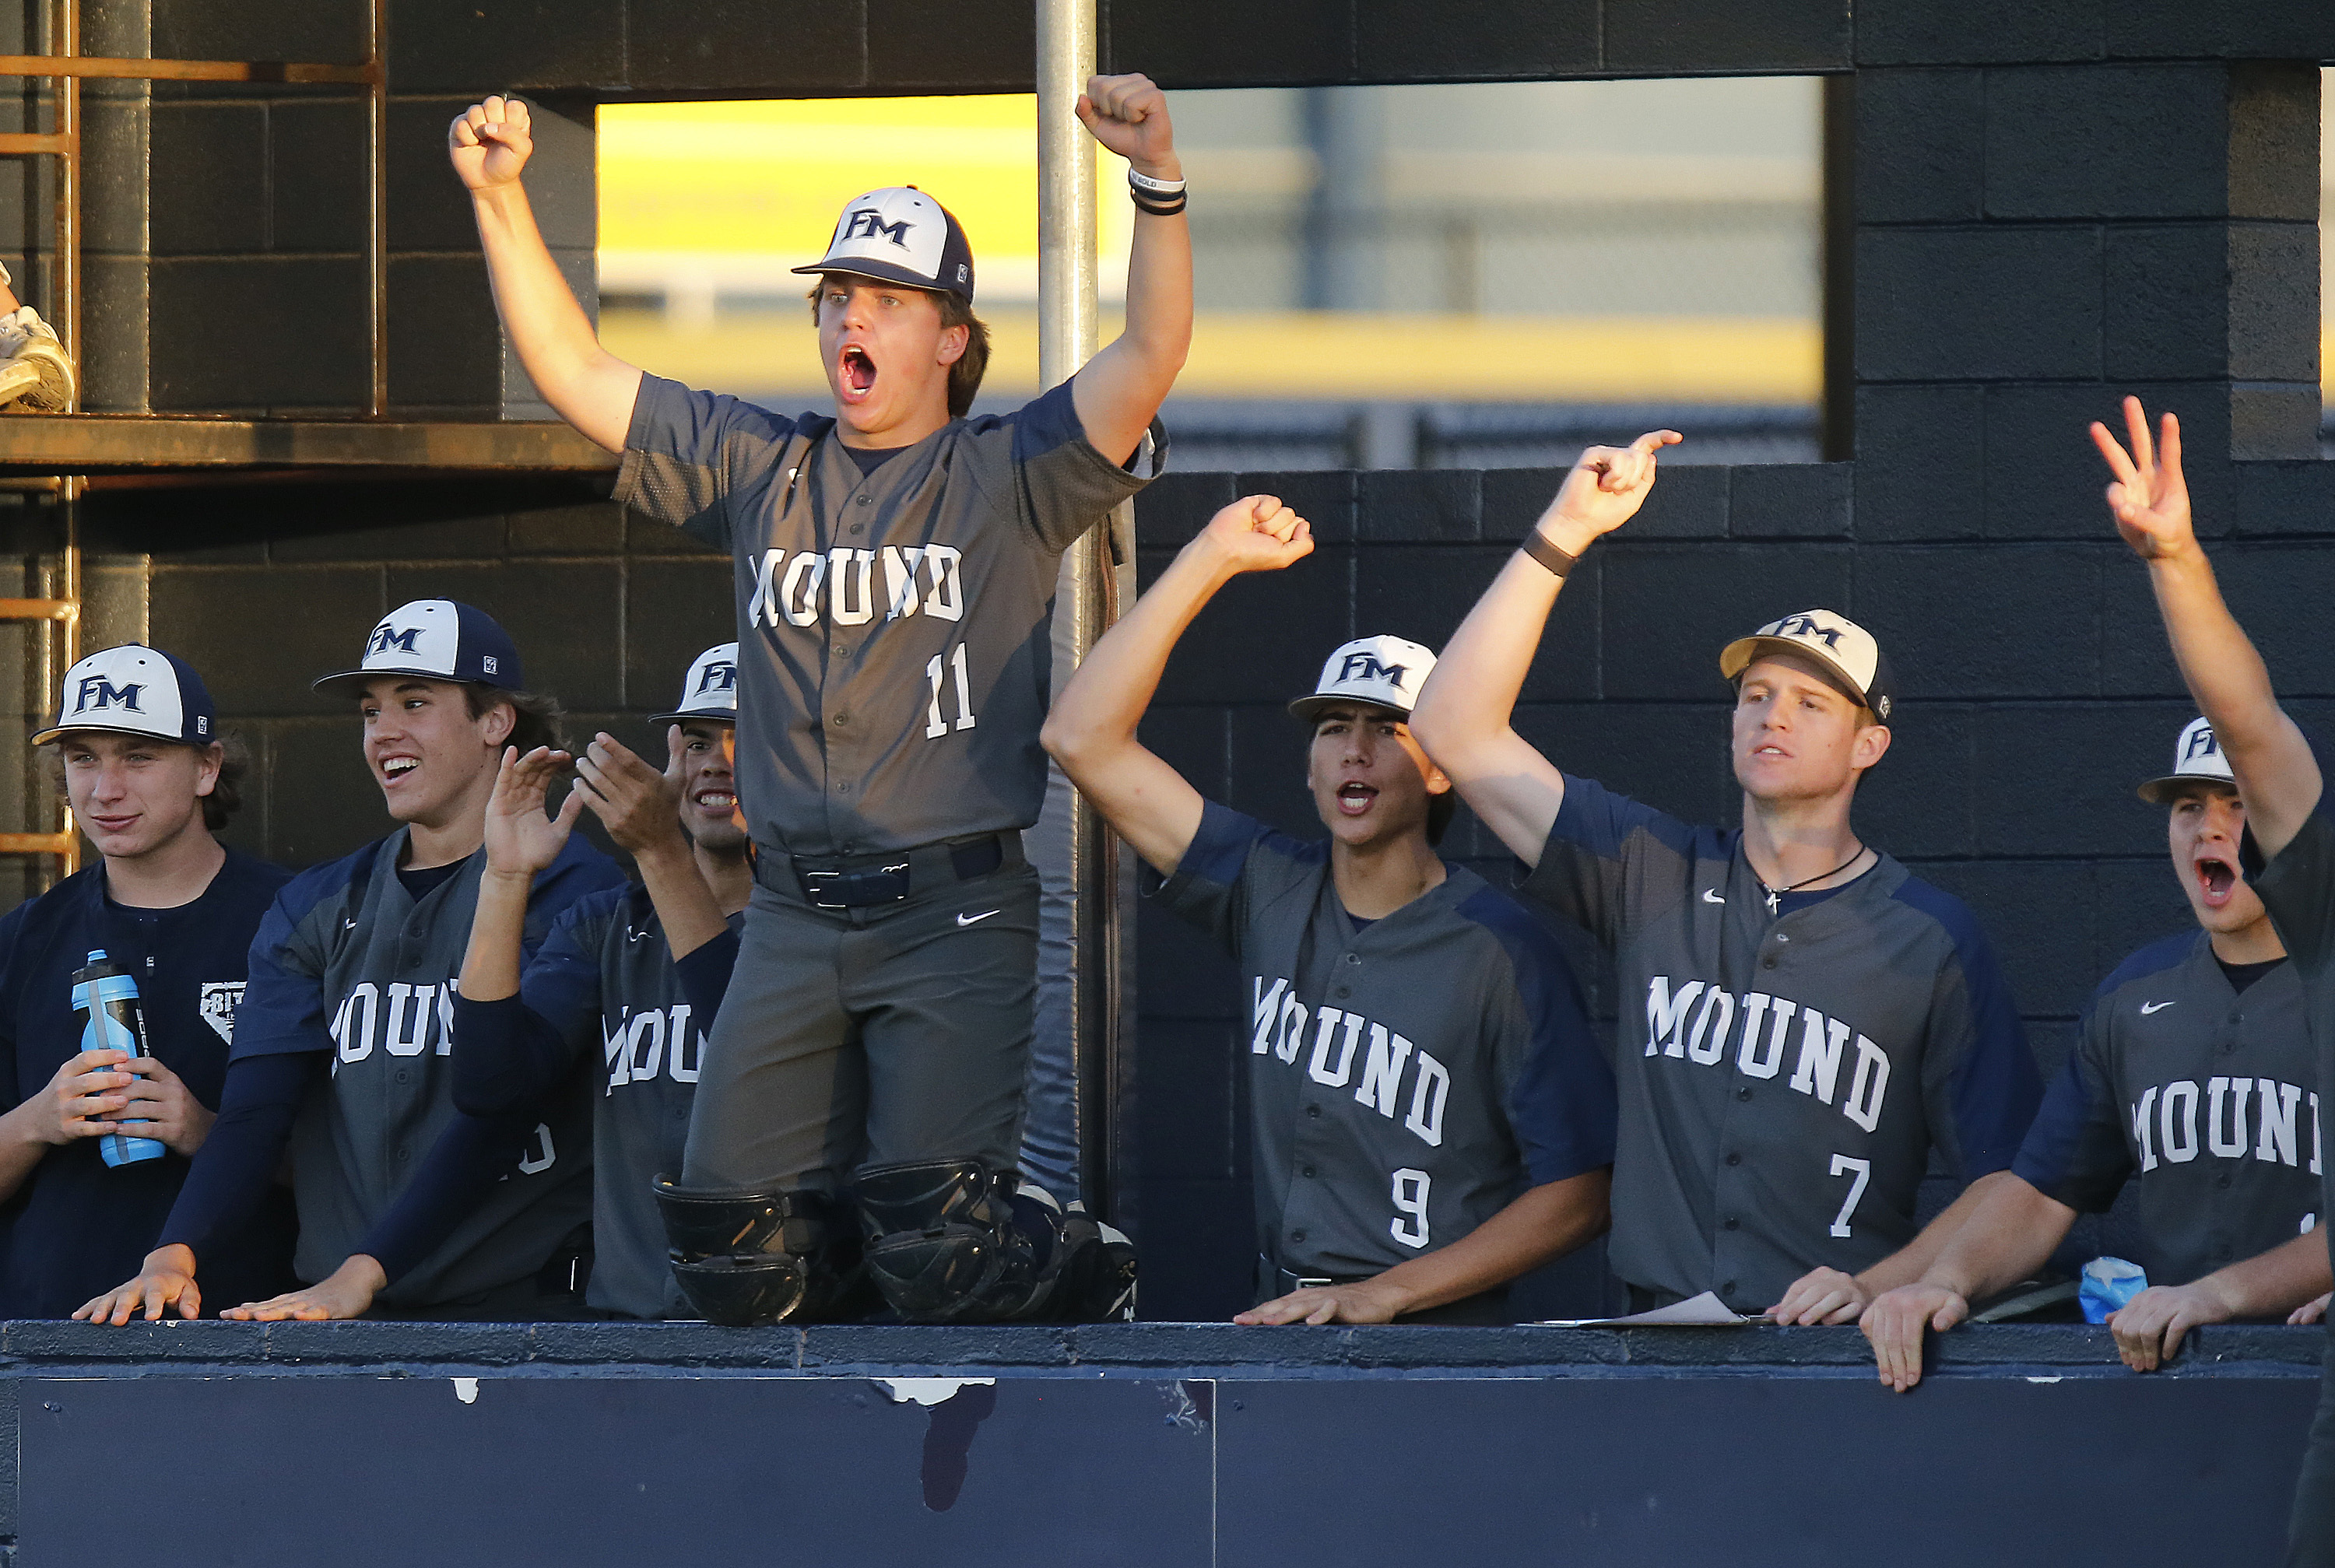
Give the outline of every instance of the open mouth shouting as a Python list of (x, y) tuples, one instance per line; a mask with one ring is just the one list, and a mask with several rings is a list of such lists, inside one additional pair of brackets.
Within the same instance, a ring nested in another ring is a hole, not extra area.
[(2217, 856), (2203, 854), (2193, 862), (2193, 871), (2197, 879), (2200, 899), (2206, 908), (2218, 909), (2226, 906), (2235, 892), (2239, 880), (2237, 870), (2232, 864)]
[(1376, 788), (1358, 780), (1351, 780), (1340, 786), (1335, 796), (1337, 808), (1342, 816), (1348, 818), (1359, 818), (1369, 811), (1379, 792)]
[(875, 362), (863, 347), (854, 344), (845, 346), (838, 356), (837, 383), (838, 395), (845, 402), (855, 404), (864, 402), (871, 394), (877, 379), (877, 371)]
[(420, 758), (407, 754), (390, 754), (380, 758), (377, 762), (378, 774), (384, 789), (392, 787), (421, 766)]

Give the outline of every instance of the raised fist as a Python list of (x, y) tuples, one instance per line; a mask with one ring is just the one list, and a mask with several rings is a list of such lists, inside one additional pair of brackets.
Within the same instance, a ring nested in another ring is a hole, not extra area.
[(1172, 129), (1164, 92), (1145, 75), (1091, 76), (1075, 108), (1079, 118), (1099, 142), (1112, 152), (1129, 160), (1138, 171), (1158, 178), (1180, 178), (1180, 169), (1175, 163)]
[(532, 151), (530, 115), (527, 105), (519, 100), (497, 95), (471, 106), (451, 123), (449, 138), (450, 160), (464, 185), (473, 192), (516, 185)]
[(1255, 495), (1239, 498), (1213, 516), (1203, 535), (1235, 573), (1281, 570), (1311, 553), (1313, 547), (1309, 524), (1274, 496)]

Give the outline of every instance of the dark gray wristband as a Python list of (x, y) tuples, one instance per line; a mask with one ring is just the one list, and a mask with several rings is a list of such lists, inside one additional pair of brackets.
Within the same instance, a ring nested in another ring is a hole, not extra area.
[(1519, 547), (1525, 554), (1562, 581), (1578, 563), (1578, 557), (1559, 548), (1545, 539), (1535, 527)]

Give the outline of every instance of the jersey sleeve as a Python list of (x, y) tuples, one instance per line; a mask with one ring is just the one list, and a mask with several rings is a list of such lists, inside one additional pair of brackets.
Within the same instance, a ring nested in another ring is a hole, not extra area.
[(482, 1002), (456, 996), (452, 1093), (456, 1108), (471, 1115), (499, 1114), (538, 1102), (590, 1039), (600, 1014), (601, 991), (598, 950), (610, 900), (603, 896), (573, 903), (560, 916), (524, 973), (518, 996)]
[(1065, 381), (1012, 415), (1012, 453), (1024, 516), (1044, 547), (1059, 555), (1120, 502), (1136, 494), (1160, 472), (1166, 448), (1148, 437), (1125, 466), (1098, 451), (1087, 439), (1074, 405), (1071, 382)]
[(261, 921), (248, 952), (247, 987), (237, 1010), (229, 1059), (330, 1050), (334, 1044), (322, 989), (327, 957), (325, 941), (347, 886), (343, 862), (297, 876), (279, 892)]
[(740, 935), (735, 930), (727, 930), (674, 961), (675, 973), (683, 992), (700, 1019), (709, 1021), (715, 1017), (725, 996), (740, 950)]
[(1576, 978), (1555, 941), (1508, 899), (1488, 888), (1471, 895), (1458, 912), (1491, 930), (1507, 953), (1518, 1005), (1509, 1015), (1514, 1040), (1504, 1041), (1498, 1059), (1515, 1064), (1504, 1107), (1529, 1182), (1536, 1186), (1563, 1180), (1613, 1164), (1618, 1112), (1615, 1079), (1589, 1021)]
[(795, 431), (792, 420), (734, 397), (692, 390), (656, 375), (644, 373), (633, 412), (614, 497), (621, 502), (721, 547), (729, 547), (733, 525), (728, 500), (746, 473), (769, 468)]
[(596, 893), (629, 888), (630, 883), (620, 866), (578, 834), (573, 834), (551, 866), (539, 873), (532, 885), (522, 941), (525, 961), (530, 964), (557, 923), (569, 908)]
[(1245, 909), (1245, 874), (1252, 850), (1270, 834), (1263, 823), (1214, 801), (1206, 801), (1200, 827), (1172, 875), (1158, 885), (1151, 895), (1170, 912), (1213, 936), (1226, 953), (1237, 957)]
[(2041, 1081), (2008, 982), (1988, 941), (1966, 905), (1918, 878), (1908, 877), (1894, 895), (1938, 921), (1952, 946), (1936, 971), (1923, 1054), (1923, 1097), (1930, 1137), (1964, 1183), (2010, 1166), (2032, 1124), (2041, 1098)]
[[(2335, 825), (2329, 821), (2324, 796), (2290, 842), (2250, 880), (2261, 896), (2283, 943), (2301, 973), (2313, 978), (2325, 973), (2335, 953)], [(2248, 829), (2244, 847), (2257, 857), (2260, 854)]]
[(2097, 993), (2085, 1012), (2078, 1044), (2045, 1091), (2040, 1107), (2010, 1168), (2041, 1194), (2080, 1212), (2098, 1213), (2108, 1210), (2133, 1169), (2108, 1067), (2107, 1015)]
[(1667, 881), (1670, 903), (1683, 899), (1698, 851), (1721, 851), (1719, 837), (1588, 779), (1565, 774), (1563, 801), (1537, 863), (1519, 885), (1522, 893), (1584, 929), (1610, 948)]

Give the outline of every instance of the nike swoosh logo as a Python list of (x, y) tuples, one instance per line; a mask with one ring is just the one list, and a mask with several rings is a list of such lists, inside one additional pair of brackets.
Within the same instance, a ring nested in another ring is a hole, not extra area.
[(1002, 912), (999, 908), (978, 915), (969, 915), (960, 913), (954, 917), (959, 927), (969, 926)]
[(1705, 889), (1702, 893), (1703, 901), (1715, 905), (1724, 905), (1727, 901), (1713, 889)]
[(2165, 1001), (2143, 1004), (2139, 1010), (2140, 1013), (2145, 1016), (2163, 1009), (2175, 1004), (2174, 1001)]
[(344, 930), (352, 930), (355, 928), (358, 923), (355, 917), (352, 916), (344, 920)]

